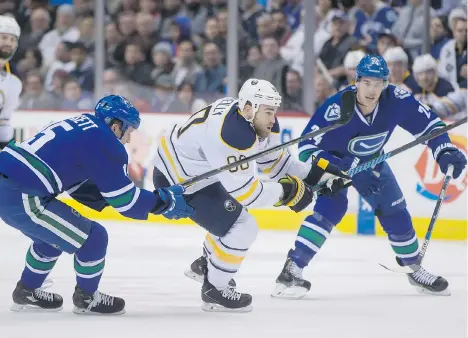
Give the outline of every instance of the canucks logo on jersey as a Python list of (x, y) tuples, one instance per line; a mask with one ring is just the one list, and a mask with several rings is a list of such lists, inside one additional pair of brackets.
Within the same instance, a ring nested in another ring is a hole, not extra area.
[(373, 154), (381, 149), (385, 143), (388, 133), (388, 131), (380, 134), (358, 137), (351, 140), (348, 145), (348, 151), (353, 154), (357, 156), (367, 156)]

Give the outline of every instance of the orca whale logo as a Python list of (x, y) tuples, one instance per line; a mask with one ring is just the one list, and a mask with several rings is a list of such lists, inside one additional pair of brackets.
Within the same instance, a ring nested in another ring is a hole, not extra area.
[(359, 156), (367, 156), (373, 154), (378, 151), (382, 148), (386, 140), (388, 134), (388, 130), (387, 132), (381, 133), (380, 134), (357, 137), (351, 140), (348, 145), (348, 150), (351, 154)]

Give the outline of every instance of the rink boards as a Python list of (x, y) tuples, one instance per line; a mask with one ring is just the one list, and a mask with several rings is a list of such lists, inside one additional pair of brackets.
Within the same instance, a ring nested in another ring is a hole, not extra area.
[[(427, 148), (421, 145), (403, 153), (388, 161), (404, 193), (418, 235), (423, 237), (427, 229), (443, 179), (438, 167)], [(143, 114), (141, 127), (132, 137), (132, 143), (127, 147), (129, 155), (129, 172), (133, 180), (149, 190), (153, 189), (151, 182), (151, 157), (156, 148), (157, 141), (162, 132), (173, 124), (186, 121), (188, 114), (152, 114)], [(459, 179), (452, 181), (449, 187), (446, 200), (440, 212), (438, 221), (433, 234), (433, 238), (456, 240), (467, 240), (467, 205), (466, 184), (466, 170)], [(343, 232), (376, 235), (385, 235), (369, 207), (351, 188), (348, 195), (349, 206), (348, 213), (337, 228)], [(19, 111), (13, 115), (12, 124), (15, 128), (15, 134), (18, 141), (31, 137), (49, 122), (73, 116), (80, 113), (72, 111)], [(296, 230), (303, 219), (310, 211), (298, 214), (285, 209), (272, 208), (268, 209), (250, 209), (261, 229)], [(308, 117), (287, 115), (279, 117), (282, 140), (286, 141), (299, 136), (308, 121)], [(126, 219), (108, 207), (99, 214), (70, 200), (66, 200), (86, 217), (102, 220), (121, 220)], [(402, 130), (397, 128), (385, 148), (390, 150), (413, 140), (413, 136)], [(460, 126), (450, 134), (452, 140), (466, 155), (466, 126)], [(179, 221), (170, 221), (160, 216), (151, 216), (149, 222), (179, 224), (187, 224), (187, 220)], [(297, 147), (290, 149), (295, 153)]]

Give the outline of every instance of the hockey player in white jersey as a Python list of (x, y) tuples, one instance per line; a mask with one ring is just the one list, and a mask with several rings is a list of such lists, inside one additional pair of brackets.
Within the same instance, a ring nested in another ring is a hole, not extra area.
[[(191, 219), (208, 231), (203, 247), (204, 255), (194, 262), (189, 276), (203, 281), (202, 292), (203, 309), (207, 311), (231, 311), (246, 312), (251, 310), (252, 297), (248, 294), (238, 292), (232, 279), (257, 235), (257, 225), (253, 216), (248, 213), (246, 207), (271, 206), (287, 206), (297, 212), (307, 207), (314, 199), (310, 187), (331, 174), (347, 177), (326, 160), (307, 164), (301, 162), (284, 149), (258, 159), (255, 163), (248, 163), (187, 187), (185, 199), (195, 209), (195, 214)], [(273, 85), (266, 80), (250, 79), (245, 82), (240, 91), (238, 100), (229, 97), (218, 100), (193, 115), (182, 125), (175, 125), (162, 137), (155, 158), (153, 179), (156, 188), (172, 185), (202, 174), (208, 171), (239, 160), (276, 145), (280, 142), (279, 125), (275, 115), (281, 103), (281, 97)], [(331, 193), (344, 183), (338, 176), (325, 193)], [(260, 181), (257, 175), (258, 168), (268, 175), (271, 181)]]
[(13, 138), (14, 132), (10, 124), (10, 120), (13, 113), (19, 106), (19, 99), (22, 89), (22, 84), (18, 77), (12, 74), (10, 68), (8, 61), (12, 58), (18, 46), (18, 42), (21, 31), (19, 26), (14, 18), (7, 16), (0, 15), (0, 150), (4, 148)]

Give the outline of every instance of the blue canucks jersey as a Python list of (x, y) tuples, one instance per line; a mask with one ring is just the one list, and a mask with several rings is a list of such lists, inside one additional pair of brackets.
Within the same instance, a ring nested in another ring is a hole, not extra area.
[(50, 195), (55, 196), (67, 190), (73, 198), (86, 205), (97, 210), (102, 210), (106, 205), (110, 205), (119, 212), (125, 216), (138, 219), (147, 219), (149, 211), (162, 201), (153, 192), (138, 189), (128, 177), (128, 156), (124, 146), (117, 138), (110, 128), (91, 114), (84, 114), (79, 116), (50, 124), (40, 132), (33, 137), (20, 143), (11, 142), (0, 154), (0, 172), (16, 183), (25, 194), (40, 197)]
[[(390, 84), (383, 92), (373, 113), (368, 116), (364, 116), (355, 105), (355, 113), (349, 123), (323, 135), (299, 143), (299, 156), (302, 161), (308, 161), (313, 157), (324, 158), (337, 165), (340, 158), (348, 157), (359, 158), (361, 163), (369, 160), (383, 152), (383, 148), (389, 139), (396, 126), (400, 126), (416, 137), (422, 136), (436, 129), (442, 128), (446, 125), (425, 105), (416, 100), (412, 94)], [(340, 117), (341, 101), (341, 91), (324, 101), (326, 102), (315, 112), (304, 131), (302, 135), (323, 128), (335, 122)], [(436, 157), (443, 148), (454, 147), (446, 133), (427, 142)], [(344, 89), (356, 91), (356, 86), (350, 86)]]

